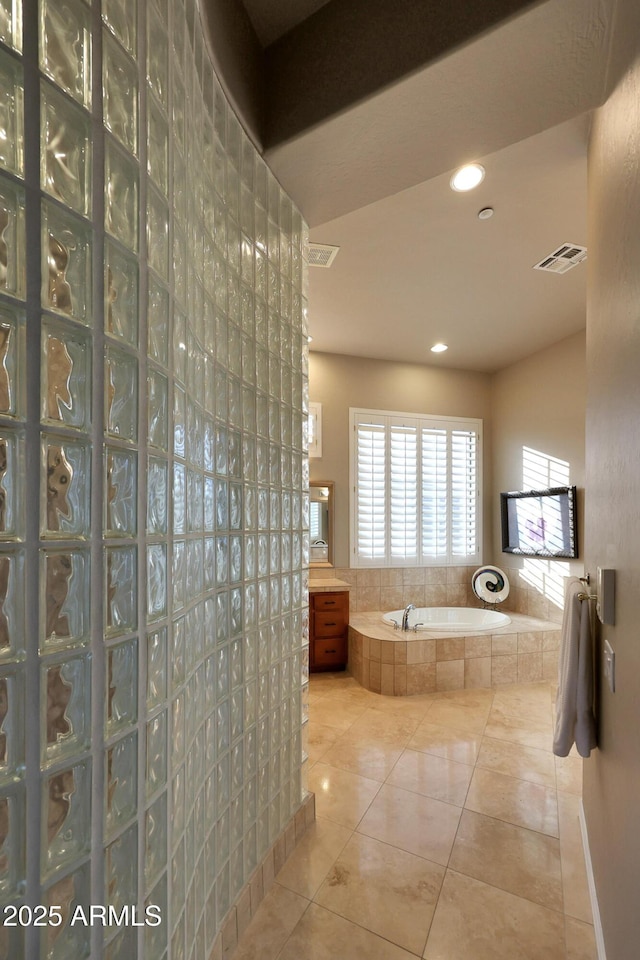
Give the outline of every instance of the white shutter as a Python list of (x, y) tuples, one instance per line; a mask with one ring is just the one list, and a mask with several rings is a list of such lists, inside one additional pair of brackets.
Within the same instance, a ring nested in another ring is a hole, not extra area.
[(481, 421), (408, 415), (366, 410), (352, 410), (352, 471), (353, 565), (358, 566), (394, 566), (422, 564), (480, 563), (481, 518), (480, 506), (480, 451)]
[(309, 533), (310, 541), (313, 542), (321, 537), (321, 506), (320, 502), (316, 500), (311, 500), (310, 505)]
[(475, 555), (478, 551), (477, 522), (478, 505), (477, 500), (477, 435), (475, 431), (465, 430), (453, 430), (451, 434), (451, 527), (451, 554), (453, 558), (464, 558)]
[(356, 427), (357, 438), (356, 471), (357, 496), (356, 505), (356, 538), (357, 556), (365, 561), (384, 561), (386, 556), (387, 499), (386, 452), (386, 427), (384, 422), (372, 423), (359, 422)]
[(391, 421), (389, 432), (389, 472), (390, 494), (390, 557), (392, 563), (416, 563), (418, 555), (418, 434), (417, 425)]
[(449, 501), (448, 478), (448, 443), (447, 430), (442, 428), (422, 428), (422, 557), (425, 562), (437, 560), (446, 561), (448, 553), (448, 523)]

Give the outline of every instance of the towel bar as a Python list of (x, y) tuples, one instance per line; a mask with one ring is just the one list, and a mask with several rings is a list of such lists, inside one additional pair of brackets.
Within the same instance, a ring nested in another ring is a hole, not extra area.
[(597, 594), (579, 593), (577, 596), (579, 600), (597, 600)]

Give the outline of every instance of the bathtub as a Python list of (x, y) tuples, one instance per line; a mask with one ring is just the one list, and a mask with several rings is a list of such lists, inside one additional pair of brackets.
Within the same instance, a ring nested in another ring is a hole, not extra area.
[[(512, 622), (509, 616), (494, 610), (458, 607), (426, 607), (410, 610), (408, 619), (409, 627), (412, 631), (417, 627), (417, 631), (424, 630), (470, 631), (474, 633), (488, 632), (507, 625)], [(401, 626), (404, 609), (383, 613), (383, 621), (388, 624)]]

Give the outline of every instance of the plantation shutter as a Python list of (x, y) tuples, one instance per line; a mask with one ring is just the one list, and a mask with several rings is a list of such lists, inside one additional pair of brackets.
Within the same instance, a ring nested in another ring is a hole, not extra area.
[(418, 434), (417, 425), (391, 421), (389, 431), (390, 439), (389, 462), (390, 503), (389, 546), (392, 561), (396, 560), (415, 562), (418, 555)]
[(481, 421), (354, 410), (352, 414), (352, 563), (356, 566), (402, 566), (480, 562), (481, 515), (479, 509)]
[(425, 561), (446, 560), (448, 553), (448, 515), (449, 511), (448, 454), (448, 441), (447, 430), (442, 428), (423, 428), (422, 433), (422, 556)]
[(463, 558), (476, 552), (477, 534), (477, 436), (475, 432), (454, 430), (451, 434), (451, 553), (454, 558)]
[(358, 492), (356, 514), (356, 539), (358, 556), (367, 561), (384, 560), (386, 553), (387, 502), (386, 461), (386, 428), (384, 422), (372, 423), (361, 423), (357, 424), (356, 480)]

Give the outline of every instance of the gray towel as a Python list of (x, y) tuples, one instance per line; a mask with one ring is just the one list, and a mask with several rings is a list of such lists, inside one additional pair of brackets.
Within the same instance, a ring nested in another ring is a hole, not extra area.
[(568, 755), (574, 742), (580, 755), (585, 758), (589, 757), (591, 751), (596, 745), (596, 734), (593, 710), (593, 661), (589, 601), (578, 599), (578, 594), (584, 591), (584, 586), (578, 578), (569, 578), (565, 588), (565, 602), (559, 658), (558, 677), (559, 683), (556, 704), (556, 721), (553, 748), (554, 754), (564, 757)]

